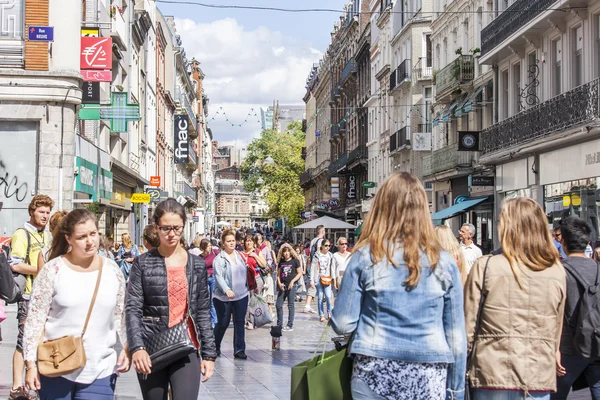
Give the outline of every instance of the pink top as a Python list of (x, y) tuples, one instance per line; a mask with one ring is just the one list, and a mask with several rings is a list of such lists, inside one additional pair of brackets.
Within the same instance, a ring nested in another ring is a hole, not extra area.
[[(186, 267), (185, 266), (168, 267), (167, 270), (168, 292), (169, 306), (169, 322), (168, 327), (170, 328), (182, 322), (187, 315), (187, 306), (188, 284), (186, 276)], [(188, 320), (188, 332), (196, 347), (199, 348), (199, 345), (195, 328), (190, 318)]]

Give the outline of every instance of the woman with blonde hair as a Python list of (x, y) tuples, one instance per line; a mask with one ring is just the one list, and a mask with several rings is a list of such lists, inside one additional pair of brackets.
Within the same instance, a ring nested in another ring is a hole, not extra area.
[(139, 256), (139, 251), (137, 246), (133, 242), (129, 233), (126, 232), (122, 234), (122, 244), (119, 248), (116, 260), (120, 267), (126, 279), (128, 279), (131, 269), (132, 264), (135, 258)]
[(453, 257), (457, 264), (460, 272), (462, 283), (464, 284), (467, 278), (467, 268), (466, 263), (463, 252), (461, 251), (459, 242), (452, 232), (452, 231), (448, 226), (444, 225), (440, 225), (435, 227), (435, 231), (437, 235), (437, 238), (443, 250), (447, 251)]
[(472, 268), (465, 285), (465, 313), (467, 337), (471, 352), (468, 372), (474, 400), (504, 399), (513, 400), (526, 398), (548, 400), (551, 392), (556, 390), (556, 369), (566, 295), (566, 274), (560, 263), (560, 257), (547, 226), (547, 219), (542, 209), (534, 200), (527, 198), (516, 198), (505, 201), (500, 214), (498, 227), (500, 243), (504, 254), (480, 258)]
[(332, 319), (333, 328), (339, 334), (345, 335), (353, 333), (348, 352), (355, 357), (352, 378), (352, 399), (379, 399), (390, 398), (406, 400), (420, 399), (441, 400), (448, 398), (462, 400), (464, 396), (466, 353), (463, 307), (463, 292), (459, 270), (453, 257), (441, 249), (431, 221), (427, 196), (420, 180), (408, 173), (395, 173), (386, 180), (376, 194), (373, 206), (363, 226), (363, 230), (345, 271)]

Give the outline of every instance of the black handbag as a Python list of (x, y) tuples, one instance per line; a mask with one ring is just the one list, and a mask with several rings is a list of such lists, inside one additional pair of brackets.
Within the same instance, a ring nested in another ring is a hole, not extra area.
[(486, 275), (488, 267), (489, 262), (492, 257), (489, 257), (486, 262), (484, 269), (482, 283), (482, 287), (480, 299), (478, 309), (474, 333), (473, 340), (469, 347), (469, 350), (467, 356), (466, 368), (465, 387), (465, 393), (464, 400), (471, 400), (472, 396), (471, 390), (471, 386), (469, 373), (471, 369), (473, 362), (475, 344), (477, 340), (480, 328), (481, 322), (481, 315), (487, 294), (484, 289)]
[[(152, 335), (144, 339), (147, 352), (150, 356), (152, 363), (151, 373), (159, 371), (174, 362), (193, 353), (198, 351), (188, 332), (188, 320), (191, 316), (188, 311), (185, 319), (180, 323), (172, 327)], [(190, 306), (191, 291), (192, 289), (188, 279), (188, 310)], [(186, 272), (192, 270), (191, 262), (191, 257), (189, 257), (186, 267)], [(186, 273), (186, 280), (189, 275)]]
[(188, 317), (185, 320), (171, 328), (157, 333), (147, 338), (145, 342), (147, 351), (150, 356), (152, 363), (152, 373), (161, 370), (172, 363), (197, 351), (197, 350), (188, 332)]

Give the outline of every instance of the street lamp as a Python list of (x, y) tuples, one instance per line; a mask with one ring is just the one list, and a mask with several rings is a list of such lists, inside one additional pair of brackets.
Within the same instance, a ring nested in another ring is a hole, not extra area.
[(274, 159), (270, 156), (269, 156), (265, 158), (264, 163), (266, 165), (270, 165), (274, 164)]

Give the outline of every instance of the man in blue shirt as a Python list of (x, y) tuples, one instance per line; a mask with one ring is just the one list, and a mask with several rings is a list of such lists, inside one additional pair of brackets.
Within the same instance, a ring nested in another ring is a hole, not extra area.
[(559, 252), (561, 260), (567, 258), (567, 256), (565, 252), (561, 243), (560, 242), (562, 238), (560, 226), (556, 226), (553, 231), (553, 240), (554, 244)]

